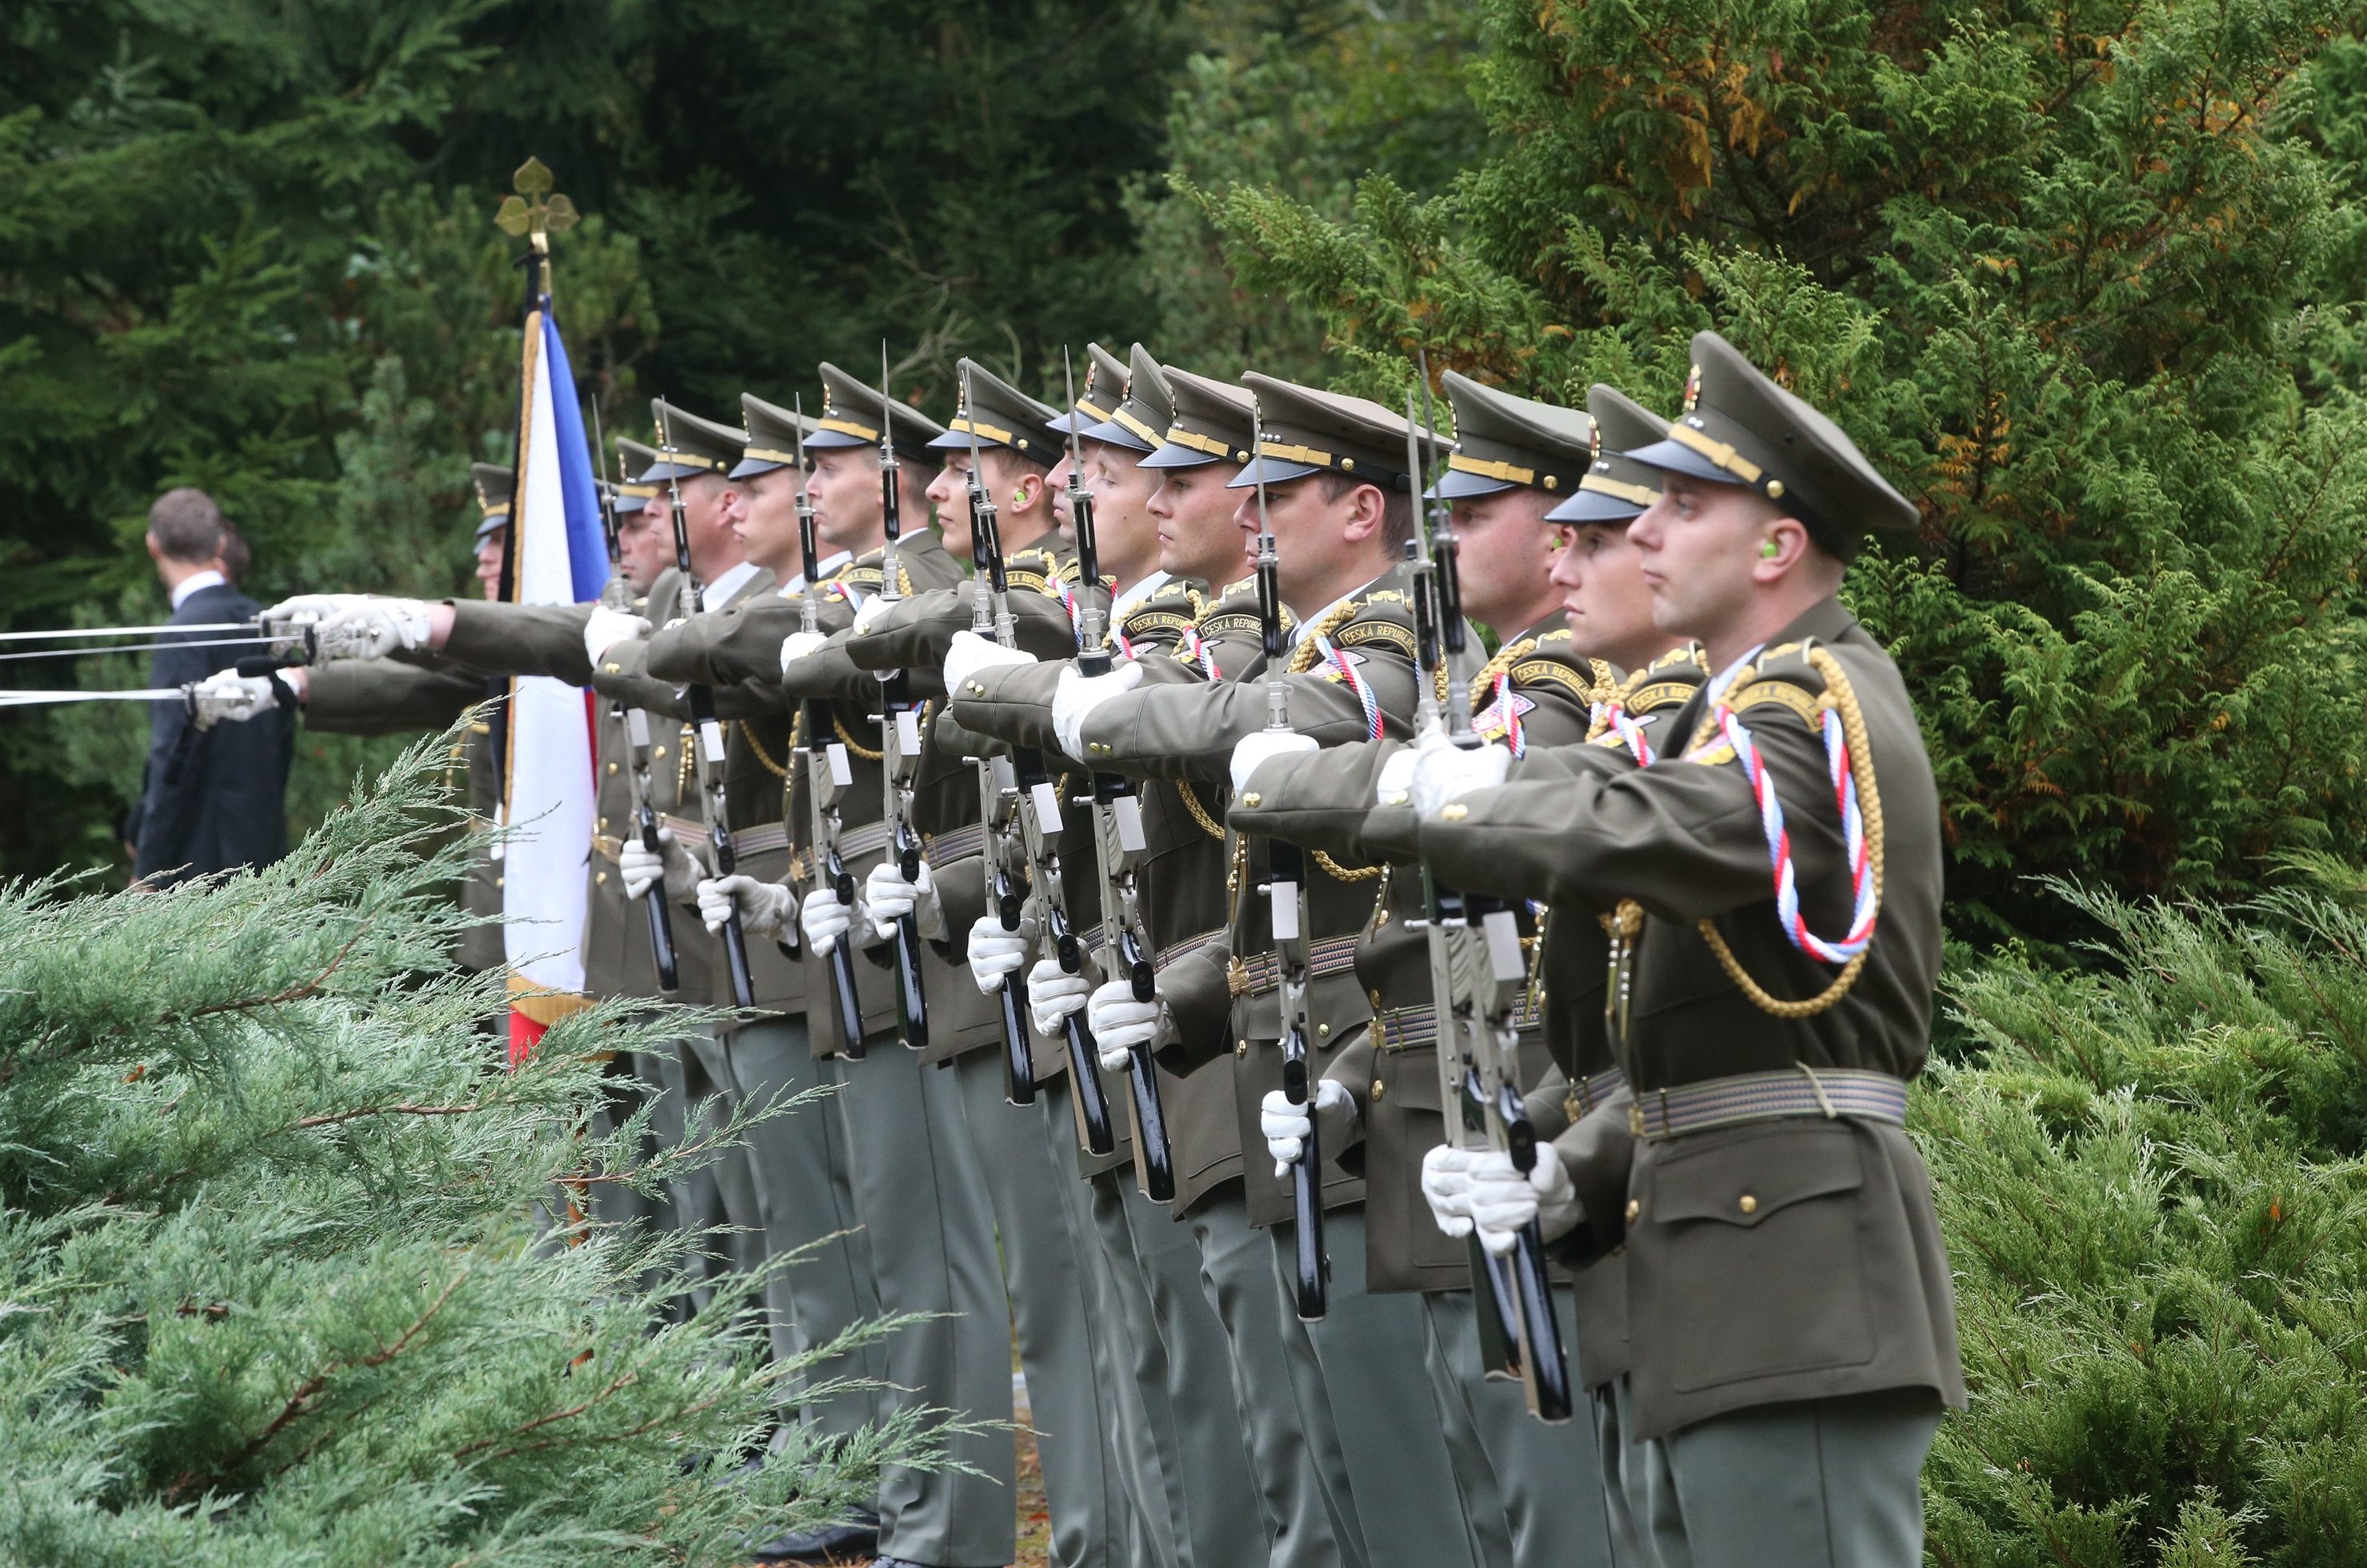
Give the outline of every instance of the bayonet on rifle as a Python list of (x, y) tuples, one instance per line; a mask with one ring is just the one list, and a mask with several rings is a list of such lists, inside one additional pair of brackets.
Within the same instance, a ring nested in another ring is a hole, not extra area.
[[(1328, 1311), (1329, 1258), (1324, 1245), (1321, 1167), (1307, 994), (1309, 977), (1308, 923), (1303, 851), (1296, 845), (1275, 837), (1268, 840), (1269, 877), (1263, 889), (1269, 900), (1271, 931), (1279, 971), (1284, 1096), (1308, 1119), (1300, 1153), (1291, 1169), (1295, 1229), (1295, 1306), (1302, 1321), (1320, 1320)], [(1270, 521), (1264, 476), (1262, 409), (1253, 401), (1252, 460), (1258, 516), (1256, 577), (1269, 710), (1267, 733), (1292, 733), (1289, 719), (1288, 644), (1278, 583), (1278, 556)]]
[[(635, 832), (646, 852), (662, 854), (656, 812), (651, 803), (651, 733), (647, 711), (617, 701), (611, 704), (611, 717), (624, 721), (629, 748), (629, 807)], [(679, 967), (668, 904), (661, 883), (645, 891), (644, 901), (655, 971), (661, 990), (670, 994), (679, 989)], [(611, 572), (600, 601), (611, 609), (630, 610), (632, 588), (622, 571), (619, 536), (612, 505), (603, 504), (604, 524)], [(607, 484), (607, 453), (601, 433), (597, 399), (591, 403), (595, 437), (604, 490)]]
[[(903, 671), (890, 670), (878, 673), (883, 757), (883, 816), (890, 835), (888, 848), (906, 881), (917, 882), (922, 866), (921, 842), (912, 825), (912, 801), (923, 741)], [(879, 599), (889, 606), (901, 600), (899, 541), (900, 531), (900, 465), (893, 452), (892, 410), (887, 347), (883, 340), (879, 461), (885, 537)], [(904, 1044), (915, 1051), (926, 1049), (929, 1036), (916, 911), (898, 917), (893, 935), (899, 1024)]]
[[(725, 777), (726, 748), (708, 686), (694, 682), (684, 688), (696, 739), (703, 814), (719, 879), (736, 872), (736, 851), (730, 827)], [(686, 515), (680, 494), (677, 463), (667, 461), (671, 517), (681, 591), (679, 614), (686, 620), (701, 612), (701, 591), (692, 564)], [(735, 906), (726, 918), (721, 932), (734, 1005), (744, 1009), (754, 1006), (754, 990), (742, 923)], [(677, 451), (671, 440), (671, 411), (661, 400), (660, 448), (669, 460)], [(654, 847), (652, 832), (644, 847)], [(651, 888), (652, 895), (662, 895), (662, 888)]]

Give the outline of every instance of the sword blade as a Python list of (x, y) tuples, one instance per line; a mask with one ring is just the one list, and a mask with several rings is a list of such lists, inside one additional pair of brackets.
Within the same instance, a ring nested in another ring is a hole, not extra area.
[(43, 649), (0, 653), (0, 662), (15, 662), (41, 659), (146, 653), (175, 649), (233, 646), (261, 646), (286, 640), (259, 634), (236, 637), (162, 641), (142, 643)]
[(13, 707), (101, 701), (130, 701), (182, 700), (184, 694), (180, 687), (108, 690), (0, 690), (0, 707)]
[(239, 622), (172, 624), (93, 628), (81, 628), (0, 632), (0, 642), (9, 642), (117, 636), (158, 636), (172, 632), (259, 631), (259, 623), (255, 621)]

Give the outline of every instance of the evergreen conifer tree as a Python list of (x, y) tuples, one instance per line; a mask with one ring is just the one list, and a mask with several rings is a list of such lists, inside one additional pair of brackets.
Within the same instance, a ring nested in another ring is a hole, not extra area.
[(1243, 285), (1321, 312), (1353, 388), (1397, 399), (1414, 352), (1515, 390), (1574, 403), (1599, 379), (1674, 413), (1692, 331), (1712, 325), (1840, 421), (1925, 511), (1920, 538), (1860, 561), (1848, 597), (1898, 657), (1917, 695), (1943, 789), (1955, 929), (2060, 931), (2060, 908), (2021, 885), (2033, 868), (2092, 875), (2124, 890), (2206, 892), (2241, 885), (2270, 853), (2357, 843), (2367, 823), (2358, 574), (2367, 556), (2367, 432), (2353, 381), (2360, 211), (2339, 150), (2350, 119), (2316, 134), (2314, 60), (2343, 20), (2337, 7), (2275, 0), (2071, 7), (2043, 16), (2003, 4), (1851, 6), (1799, 0), (1741, 8), (1701, 0), (1609, 7), (1577, 0), (1489, 0), (1489, 45), (1470, 74), (1497, 150), (1431, 200), (1382, 176), (1365, 179), (1345, 218), (1255, 184), (1190, 187), (1224, 233)]
[[(601, 1092), (597, 1054), (649, 1041), (613, 1007), (580, 1012), (551, 1029), (532, 1063), (513, 1074), (481, 1020), (502, 1016), (501, 981), (456, 973), (443, 955), (456, 915), (441, 891), (440, 741), (419, 747), (275, 868), (152, 894), (74, 895), (59, 884), (0, 888), (0, 1562), (98, 1567), (142, 1565), (725, 1563), (792, 1525), (815, 1523), (873, 1494), (882, 1460), (934, 1453), (934, 1434), (912, 1418), (836, 1449), (791, 1443), (753, 1475), (733, 1473), (810, 1360), (764, 1365), (751, 1278), (717, 1281), (714, 1303), (686, 1323), (660, 1325), (658, 1275), (679, 1285), (682, 1244), (549, 1221), (538, 1237), (530, 1213), (570, 1183), (622, 1181), (648, 1190), (683, 1168), (638, 1159), (645, 1119), (600, 1139), (581, 1132)], [(677, 1160), (708, 1158), (730, 1128)], [(850, 1332), (869, 1341), (897, 1326), (880, 1322)]]

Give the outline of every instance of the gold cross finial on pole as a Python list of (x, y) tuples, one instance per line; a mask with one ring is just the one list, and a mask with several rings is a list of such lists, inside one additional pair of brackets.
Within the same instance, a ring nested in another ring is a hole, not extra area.
[(527, 236), (538, 259), (549, 256), (549, 235), (565, 232), (579, 221), (580, 214), (567, 196), (553, 193), (554, 176), (538, 157), (531, 156), (513, 174), (515, 194), (504, 198), (493, 219), (497, 226), (513, 237)]

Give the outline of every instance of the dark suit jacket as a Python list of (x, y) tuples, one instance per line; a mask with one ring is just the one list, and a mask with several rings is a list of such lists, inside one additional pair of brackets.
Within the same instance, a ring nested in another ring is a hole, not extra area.
[[(142, 802), (136, 812), (134, 876), (165, 881), (233, 868), (266, 865), (284, 856), (288, 847), (284, 797), (292, 755), (292, 716), (277, 710), (243, 722), (224, 722), (195, 737), (177, 779), (167, 783), (169, 766), (187, 722), (181, 703), (160, 701), (152, 705), (152, 735)], [(261, 651), (257, 645), (160, 650), (153, 660), (151, 686), (162, 687), (197, 681)], [(252, 620), (262, 608), (232, 586), (217, 584), (191, 594), (171, 618), (173, 625)], [(167, 640), (206, 641), (221, 634), (193, 633), (179, 639)]]

